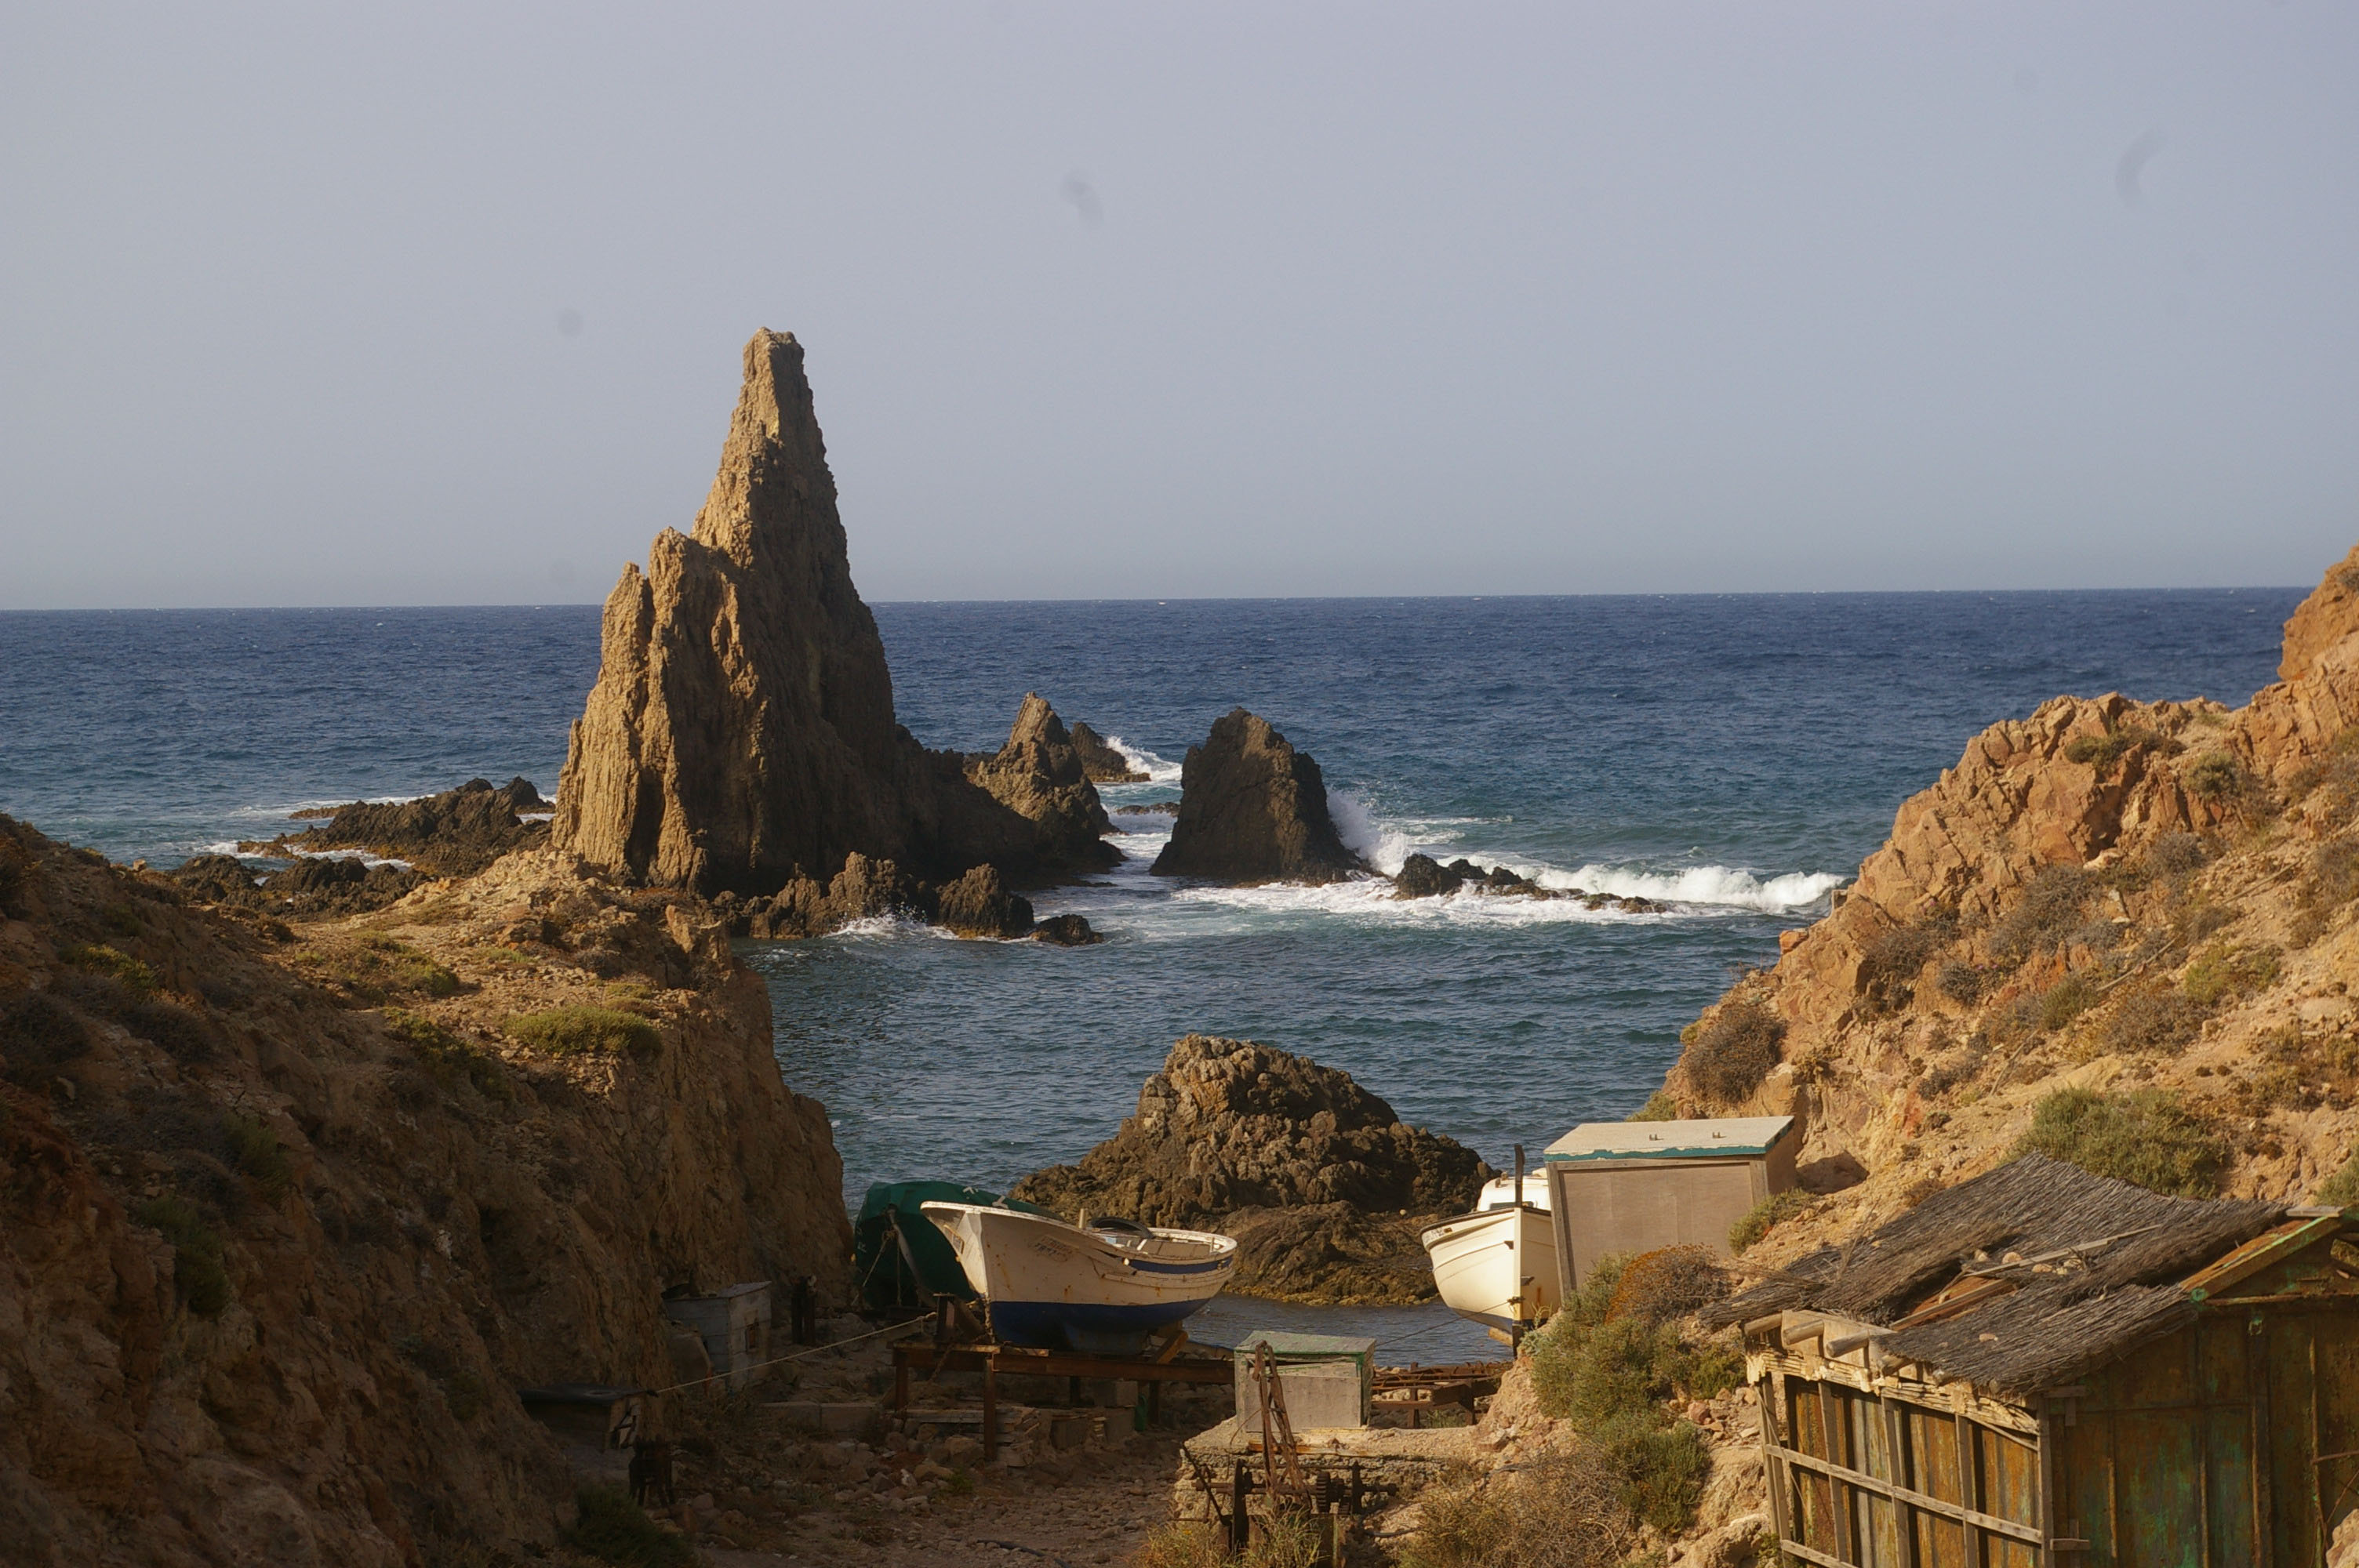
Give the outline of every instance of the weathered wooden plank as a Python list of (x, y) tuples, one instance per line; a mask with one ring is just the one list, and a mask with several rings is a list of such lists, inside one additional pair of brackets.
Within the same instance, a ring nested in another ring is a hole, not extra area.
[(2314, 1245), (2330, 1241), (2341, 1233), (2343, 1224), (2341, 1215), (2288, 1221), (2244, 1244), (2183, 1281), (2181, 1288), (2190, 1301), (2201, 1303), (2222, 1293), (2245, 1279)]
[(1777, 1444), (1772, 1452), (1787, 1463), (1821, 1474), (1843, 1485), (1884, 1495), (1891, 1499), (1972, 1525), (1986, 1532), (2039, 1543), (2046, 1539), (2039, 1528), (1959, 1506), (1828, 1460)]

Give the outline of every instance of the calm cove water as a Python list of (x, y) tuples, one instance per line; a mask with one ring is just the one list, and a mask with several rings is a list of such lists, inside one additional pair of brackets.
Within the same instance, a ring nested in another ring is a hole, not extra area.
[[(1725, 987), (1732, 968), (1774, 957), (1778, 930), (1811, 920), (1884, 836), (1897, 803), (1955, 761), (1973, 731), (2060, 693), (2243, 700), (2274, 676), (2281, 624), (2301, 589), (2189, 592), (918, 604), (877, 606), (903, 722), (929, 745), (995, 750), (1027, 689), (1119, 740), (1157, 780), (1104, 791), (1110, 807), (1176, 797), (1179, 760), (1223, 710), (1247, 705), (1321, 760), (1348, 837), (1387, 870), (1415, 848), (1506, 864), (1551, 882), (1665, 900), (1670, 913), (1636, 916), (1512, 900), (1389, 901), (1383, 884), (1234, 891), (1173, 884), (1146, 874), (1169, 819), (1119, 815), (1127, 862), (1094, 885), (1038, 894), (1040, 913), (1081, 912), (1110, 939), (1087, 949), (959, 941), (889, 923), (811, 943), (748, 945), (776, 1001), (777, 1055), (789, 1084), (829, 1106), (853, 1195), (878, 1177), (941, 1176), (996, 1188), (1109, 1136), (1175, 1038), (1190, 1031), (1253, 1037), (1349, 1070), (1408, 1119), (1450, 1133), (1501, 1165), (1584, 1119), (1622, 1118), (1644, 1100), (1677, 1053), (1677, 1031)], [(520, 773), (552, 789), (598, 654), (594, 607), (0, 614), (0, 810), (115, 857), (164, 862), (275, 828), (299, 806), (407, 795)], [(1350, 1317), (1429, 1361), (1482, 1350), (1431, 1308)]]

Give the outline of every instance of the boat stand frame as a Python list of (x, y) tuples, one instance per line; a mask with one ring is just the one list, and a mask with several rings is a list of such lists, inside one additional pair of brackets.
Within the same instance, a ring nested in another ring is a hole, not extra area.
[(1150, 1424), (1159, 1416), (1160, 1389), (1166, 1382), (1231, 1383), (1234, 1377), (1234, 1362), (1225, 1351), (1218, 1359), (1180, 1355), (1188, 1336), (1180, 1330), (1158, 1351), (1134, 1357), (1067, 1352), (1004, 1345), (987, 1340), (903, 1341), (893, 1346), (895, 1381), (893, 1409), (897, 1415), (908, 1411), (911, 1371), (976, 1370), (983, 1372), (984, 1460), (998, 1458), (999, 1433), (997, 1378), (1003, 1374), (1067, 1379), (1076, 1404), (1080, 1379), (1124, 1379), (1140, 1382)]

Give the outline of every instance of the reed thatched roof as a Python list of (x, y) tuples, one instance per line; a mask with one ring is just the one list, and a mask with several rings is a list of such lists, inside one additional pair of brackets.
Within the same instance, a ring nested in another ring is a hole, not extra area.
[[(1933, 1196), (1869, 1236), (1815, 1251), (1712, 1310), (1712, 1321), (1731, 1325), (1787, 1309), (1808, 1308), (1898, 1331), (1881, 1343), (1887, 1353), (1930, 1368), (1946, 1377), (2018, 1395), (2054, 1386), (2193, 1316), (2180, 1281), (2283, 1218), (2283, 1206), (2257, 1201), (2201, 1201), (2166, 1196), (2038, 1155), (2028, 1155)], [(1944, 1288), (1979, 1276), (2003, 1281), (2013, 1288), (1940, 1321), (1902, 1327), (1905, 1319)]]

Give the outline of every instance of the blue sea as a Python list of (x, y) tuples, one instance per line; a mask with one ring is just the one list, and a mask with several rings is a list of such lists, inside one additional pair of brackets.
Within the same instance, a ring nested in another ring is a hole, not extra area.
[[(1104, 790), (1109, 807), (1175, 798), (1180, 760), (1222, 711), (1246, 705), (1321, 761), (1346, 837), (1388, 870), (1414, 849), (1507, 865), (1551, 882), (1660, 900), (1666, 913), (1636, 915), (1520, 900), (1391, 901), (1383, 883), (1223, 891), (1147, 875), (1169, 819), (1117, 816), (1128, 860), (1093, 885), (1040, 892), (1040, 913), (1081, 912), (1110, 939), (1086, 949), (962, 941), (886, 922), (817, 942), (747, 945), (774, 997), (777, 1054), (788, 1083), (829, 1106), (852, 1195), (876, 1178), (927, 1175), (997, 1187), (1110, 1136), (1175, 1038), (1193, 1031), (1258, 1039), (1349, 1070), (1408, 1119), (1462, 1139), (1501, 1167), (1582, 1120), (1621, 1118), (1642, 1103), (1678, 1053), (1678, 1032), (1745, 967), (1774, 958), (1779, 931), (1812, 920), (1885, 836), (1897, 805), (1955, 761), (1973, 731), (2062, 693), (2243, 701), (2274, 676), (2282, 623), (2304, 590), (879, 604), (901, 721), (929, 745), (995, 750), (1027, 690), (1119, 741), (1155, 780)], [(277, 830), (300, 806), (434, 792), (474, 775), (554, 784), (599, 653), (595, 607), (0, 613), (0, 808), (69, 841), (159, 864)]]

